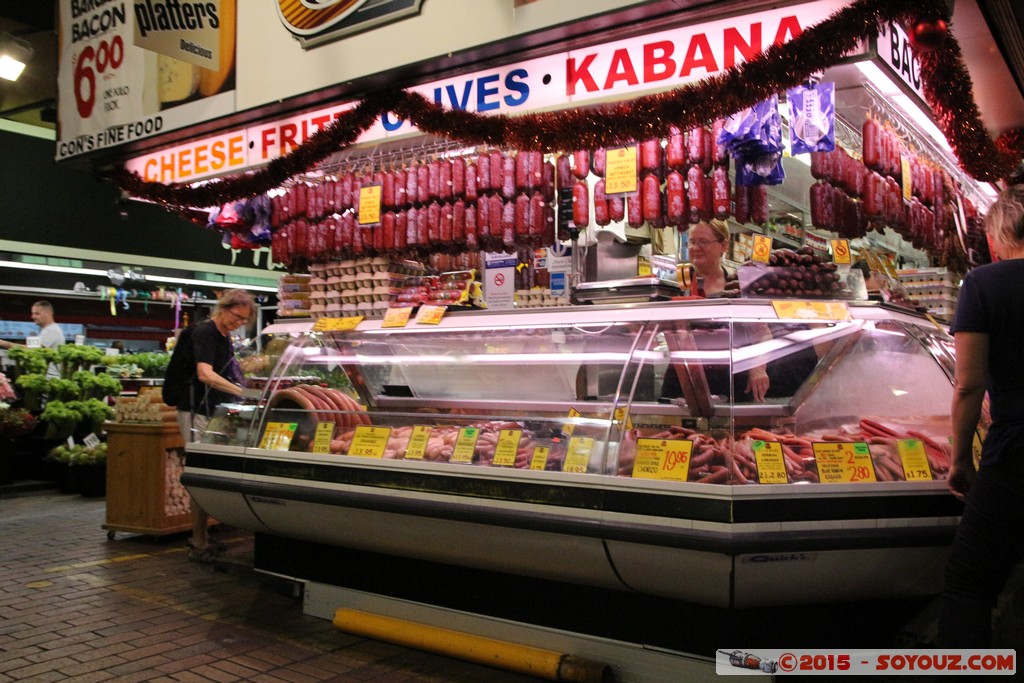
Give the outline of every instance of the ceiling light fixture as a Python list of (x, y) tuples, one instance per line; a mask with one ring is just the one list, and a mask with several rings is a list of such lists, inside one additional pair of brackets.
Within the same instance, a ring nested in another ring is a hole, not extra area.
[(26, 41), (5, 32), (0, 34), (0, 77), (12, 81), (16, 81), (33, 55), (33, 47)]

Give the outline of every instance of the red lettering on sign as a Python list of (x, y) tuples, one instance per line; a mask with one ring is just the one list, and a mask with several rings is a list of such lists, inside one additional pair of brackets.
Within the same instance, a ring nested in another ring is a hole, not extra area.
[(776, 45), (781, 45), (788, 41), (800, 35), (802, 31), (797, 16), (788, 16), (782, 18), (773, 43)]
[(617, 81), (624, 81), (629, 85), (638, 85), (638, 80), (628, 52), (625, 48), (620, 48), (613, 53), (612, 59), (607, 78), (603, 87), (607, 90), (612, 88)]
[(739, 31), (733, 28), (727, 28), (724, 33), (724, 42), (725, 52), (723, 68), (728, 69), (733, 68), (737, 63), (736, 56), (738, 52), (744, 61), (749, 61), (762, 51), (762, 37), (761, 32), (762, 26), (759, 21), (751, 25), (750, 41), (745, 41)]
[[(708, 40), (705, 34), (701, 33), (694, 36), (691, 40), (680, 73), (680, 77), (688, 77), (693, 70), (698, 67), (703, 68), (709, 73), (713, 73), (719, 69)], [(699, 51), (700, 57), (697, 56)]]
[(578, 83), (582, 82), (584, 87), (587, 92), (592, 92), (598, 90), (598, 85), (588, 70), (596, 58), (597, 53), (587, 55), (583, 58), (581, 63), (577, 66), (575, 58), (569, 58), (566, 63), (567, 71), (567, 94), (571, 96), (576, 93), (576, 88)]
[(671, 58), (675, 48), (674, 44), (670, 41), (661, 41), (643, 45), (643, 79), (645, 83), (666, 79), (672, 77), (676, 70), (676, 62)]

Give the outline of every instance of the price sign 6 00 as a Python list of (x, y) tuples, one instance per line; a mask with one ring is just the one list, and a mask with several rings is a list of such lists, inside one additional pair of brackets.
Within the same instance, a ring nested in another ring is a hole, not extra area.
[(97, 47), (89, 45), (84, 48), (75, 61), (74, 78), (74, 91), (78, 112), (83, 119), (91, 116), (96, 102), (97, 86), (97, 73), (102, 75), (109, 69), (113, 71), (120, 67), (124, 59), (124, 46), (122, 37), (118, 35), (113, 37), (111, 41), (102, 40)]

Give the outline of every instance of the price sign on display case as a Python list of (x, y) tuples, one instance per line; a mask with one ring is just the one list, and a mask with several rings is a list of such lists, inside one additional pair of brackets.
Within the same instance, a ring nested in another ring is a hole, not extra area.
[(754, 440), (753, 448), (758, 475), (759, 484), (788, 484), (788, 476), (781, 444), (777, 442), (768, 442), (760, 440)]
[(901, 439), (896, 442), (906, 481), (931, 481), (933, 477), (923, 442), (918, 439)]
[(831, 239), (831, 244), (834, 264), (849, 265), (852, 263), (852, 257), (849, 245), (849, 241), (845, 239)]
[(466, 427), (460, 429), (450, 461), (460, 463), (471, 463), (474, 455), (476, 443), (479, 437), (480, 431), (478, 428), (470, 427)]
[(684, 482), (687, 480), (693, 444), (691, 440), (672, 440), (641, 438), (637, 440), (636, 453), (633, 470), (633, 477)]
[(416, 324), (431, 324), (436, 325), (440, 323), (447, 309), (447, 306), (431, 305), (421, 305), (417, 313), (415, 320)]
[(333, 436), (335, 426), (335, 422), (323, 422), (317, 424), (313, 445), (312, 452), (317, 453), (330, 453), (330, 443)]
[(589, 437), (572, 437), (569, 442), (567, 451), (563, 467), (563, 472), (582, 473), (586, 473), (588, 467), (594, 439)]
[(361, 425), (356, 427), (348, 454), (350, 456), (355, 456), (377, 458), (383, 458), (392, 428)]
[(522, 430), (507, 429), (509, 430), (500, 430), (493, 461), (493, 465), (506, 466), (514, 466), (519, 443), (522, 434)]
[(547, 461), (550, 452), (550, 448), (545, 446), (539, 446), (534, 449), (530, 463), (530, 470), (545, 470)]
[(349, 316), (351, 317), (333, 318), (326, 317), (318, 319), (314, 325), (313, 331), (350, 331), (355, 330), (365, 317), (363, 316)]
[(834, 443), (814, 443), (812, 446), (821, 483), (848, 483), (877, 482), (868, 446), (865, 442), (836, 442)]
[(290, 446), (292, 438), (297, 428), (297, 423), (268, 422), (265, 429), (259, 448), (270, 450), (287, 451)]
[(752, 261), (764, 263), (769, 263), (772, 247), (772, 238), (764, 235), (753, 235), (754, 241), (751, 256)]
[[(577, 425), (571, 422), (568, 422), (562, 426), (562, 433), (567, 436), (571, 436), (576, 426)], [(570, 408), (568, 412), (568, 418), (574, 418), (581, 417), (583, 414), (574, 408)]]
[(393, 308), (388, 308), (385, 313), (381, 327), (384, 328), (402, 328), (406, 326), (412, 314), (413, 307), (395, 307)]
[(412, 429), (406, 449), (405, 459), (423, 459), (432, 429), (431, 427), (422, 425), (415, 425)]

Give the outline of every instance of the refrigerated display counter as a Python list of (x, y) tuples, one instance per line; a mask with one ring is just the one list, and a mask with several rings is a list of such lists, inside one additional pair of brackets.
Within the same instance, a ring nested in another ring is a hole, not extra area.
[[(224, 523), (276, 537), (663, 597), (719, 607), (748, 607), (937, 594), (961, 506), (945, 489), (953, 366), (952, 339), (937, 322), (909, 311), (872, 302), (713, 300), (582, 306), (521, 312), (449, 313), (439, 323), (386, 327), (382, 320), (362, 320), (354, 330), (330, 330), (330, 323), (277, 323), (264, 331), (288, 341), (257, 403), (222, 405), (202, 443), (189, 445), (183, 482), (202, 507)], [(747, 392), (748, 375), (764, 371), (771, 382), (762, 401)]]

